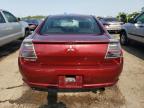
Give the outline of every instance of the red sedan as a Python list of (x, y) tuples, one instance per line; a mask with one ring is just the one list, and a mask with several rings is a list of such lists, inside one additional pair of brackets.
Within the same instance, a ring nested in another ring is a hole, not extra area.
[(19, 62), (19, 68), (24, 80), (31, 88), (46, 89), (52, 88), (61, 89), (71, 89), (92, 88), (102, 88), (116, 84), (119, 78), (120, 73), (122, 72), (123, 64), (123, 59), (122, 50), (119, 41), (113, 39), (103, 27), (97, 20), (94, 16), (78, 15), (52, 15), (47, 18), (41, 25), (39, 25), (32, 35), (28, 36), (23, 42), (21, 46), (18, 60)]

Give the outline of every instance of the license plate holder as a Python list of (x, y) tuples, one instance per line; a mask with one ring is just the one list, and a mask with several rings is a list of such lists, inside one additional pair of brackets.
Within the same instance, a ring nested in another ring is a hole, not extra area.
[(74, 76), (66, 76), (65, 78), (65, 82), (68, 83), (72, 83), (76, 82), (76, 77)]
[(82, 76), (68, 75), (69, 76), (65, 75), (67, 76), (59, 76), (59, 88), (82, 88)]

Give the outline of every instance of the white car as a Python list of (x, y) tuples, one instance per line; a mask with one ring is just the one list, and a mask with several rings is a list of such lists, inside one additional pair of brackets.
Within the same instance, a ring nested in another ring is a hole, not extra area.
[(119, 21), (118, 19), (110, 17), (107, 17), (99, 19), (101, 22), (110, 33), (119, 33), (121, 31), (122, 27), (122, 26), (124, 23)]
[(131, 41), (133, 40), (144, 44), (144, 12), (142, 13), (133, 19), (128, 23), (127, 23), (122, 26), (122, 30), (120, 34), (120, 41), (122, 45), (128, 45), (130, 42)]
[(9, 12), (4, 10), (1, 10), (0, 8), (0, 46), (2, 46), (8, 43), (23, 37), (27, 34), (24, 33), (26, 33), (25, 31), (26, 29), (21, 22), (19, 22), (15, 16)]

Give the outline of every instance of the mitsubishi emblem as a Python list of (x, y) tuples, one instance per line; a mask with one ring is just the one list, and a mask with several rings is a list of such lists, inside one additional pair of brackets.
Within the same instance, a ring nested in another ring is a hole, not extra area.
[(74, 52), (75, 50), (72, 46), (71, 44), (70, 46), (67, 50), (67, 52)]

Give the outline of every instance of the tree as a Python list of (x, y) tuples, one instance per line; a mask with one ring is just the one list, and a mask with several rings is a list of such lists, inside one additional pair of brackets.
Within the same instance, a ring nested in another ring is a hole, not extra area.
[(118, 14), (117, 18), (121, 21), (125, 23), (127, 22), (127, 14), (123, 12), (122, 12), (118, 13)]
[(36, 16), (28, 16), (21, 18), (24, 19), (42, 19), (46, 17), (44, 16), (38, 15)]
[(132, 13), (127, 15), (127, 20), (130, 21), (130, 20), (135, 18), (136, 16), (140, 14), (141, 13), (135, 12)]

